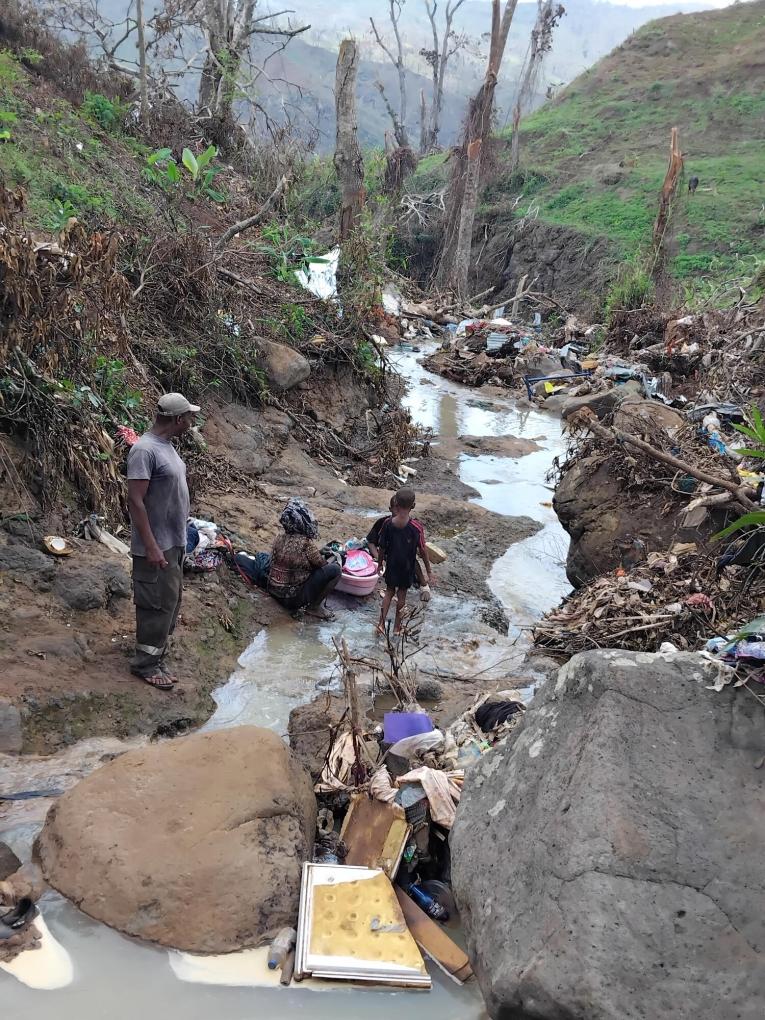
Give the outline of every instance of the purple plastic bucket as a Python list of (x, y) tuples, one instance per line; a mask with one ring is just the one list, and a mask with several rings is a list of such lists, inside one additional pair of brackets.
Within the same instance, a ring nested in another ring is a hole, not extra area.
[(423, 733), (431, 732), (434, 728), (430, 718), (426, 713), (415, 713), (389, 712), (384, 714), (384, 738), (386, 743), (393, 744), (407, 737)]

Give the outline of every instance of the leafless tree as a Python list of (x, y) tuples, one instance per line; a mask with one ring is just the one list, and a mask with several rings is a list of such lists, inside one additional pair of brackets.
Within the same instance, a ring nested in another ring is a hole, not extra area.
[(511, 152), (511, 170), (517, 169), (520, 159), (520, 121), (524, 109), (528, 104), (536, 86), (545, 56), (552, 47), (552, 37), (555, 28), (565, 13), (565, 8), (552, 0), (537, 0), (538, 12), (531, 34), (529, 49), (521, 73), (516, 100), (514, 107)]
[(430, 65), (433, 83), (430, 108), (427, 126), (421, 121), (421, 154), (425, 154), (437, 147), (440, 130), (440, 117), (443, 105), (445, 75), (450, 58), (468, 45), (469, 40), (467, 34), (455, 32), (453, 28), (454, 16), (466, 0), (448, 0), (444, 9), (444, 20), (442, 34), (439, 38), (438, 10), (439, 6), (438, 0), (423, 0), (431, 26), (433, 41), (433, 50), (423, 49), (419, 53)]
[(143, 0), (125, 0), (122, 14), (112, 14), (113, 6), (101, 0), (53, 0), (42, 6), (41, 10), (45, 23), (52, 29), (82, 41), (93, 51), (113, 70), (140, 77), (141, 60), (146, 65), (146, 28), (150, 28), (150, 39), (154, 33), (154, 20), (148, 27), (144, 19), (142, 34), (144, 40), (137, 59), (131, 57), (125, 47), (139, 31), (139, 24), (143, 10)]
[(399, 85), (399, 108), (396, 112), (385, 94), (383, 84), (378, 81), (375, 85), (383, 99), (392, 122), (397, 145), (402, 148), (409, 147), (408, 133), (406, 125), (407, 115), (407, 87), (402, 38), (399, 24), (405, 0), (388, 0), (389, 6), (389, 18), (392, 26), (395, 39), (395, 52), (385, 43), (378, 30), (373, 18), (369, 17), (371, 25), (377, 43), (397, 70)]
[(336, 147), (334, 157), (334, 165), (340, 182), (342, 196), (339, 229), (339, 238), (341, 242), (349, 236), (358, 222), (365, 200), (363, 181), (364, 175), (363, 159), (357, 136), (356, 84), (359, 56), (355, 41), (346, 38), (340, 45), (336, 70), (335, 102), (336, 106)]
[(138, 58), (140, 109), (142, 120), (147, 121), (149, 114), (148, 80), (147, 57), (144, 6), (144, 0), (136, 0), (136, 23)]
[(197, 104), (198, 108), (222, 120), (231, 120), (233, 104), (240, 87), (240, 74), (251, 44), (257, 37), (274, 37), (284, 44), (309, 29), (309, 25), (295, 26), (289, 19), (285, 21), (278, 20), (293, 13), (287, 10), (273, 12), (261, 9), (259, 0), (180, 0), (179, 10), (186, 14), (189, 24), (196, 25), (204, 36), (205, 48)]
[(445, 228), (435, 274), (435, 283), (442, 289), (451, 291), (460, 298), (468, 298), (468, 282), (472, 236), (478, 199), (483, 152), (490, 133), (496, 86), (510, 28), (518, 0), (507, 0), (503, 12), (499, 0), (492, 0), (492, 18), (489, 55), (484, 80), (476, 96), (470, 101), (461, 143), (453, 153)]

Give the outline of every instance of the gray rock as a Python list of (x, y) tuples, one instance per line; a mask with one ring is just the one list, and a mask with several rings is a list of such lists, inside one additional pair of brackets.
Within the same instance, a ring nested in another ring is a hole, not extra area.
[(0, 842), (0, 881), (3, 881), (16, 872), (22, 866), (22, 862), (5, 842)]
[(567, 398), (561, 412), (563, 419), (567, 419), (576, 412), (585, 408), (591, 410), (601, 421), (612, 414), (621, 399), (621, 395), (617, 389), (613, 388), (579, 396), (575, 396)]
[(762, 775), (755, 767), (765, 749), (760, 705), (729, 687), (718, 694), (707, 689), (709, 668), (699, 656), (599, 651), (577, 655), (541, 688), (519, 728), (469, 770), (451, 839), (453, 880), (473, 964), (492, 1018), (525, 1020), (642, 1020), (669, 1016), (682, 1020), (760, 1020), (765, 992), (765, 871), (762, 861), (765, 827)]
[(11, 540), (6, 544), (0, 545), (0, 571), (5, 571), (13, 578), (20, 580), (29, 587), (42, 587), (47, 589), (54, 578), (56, 572), (55, 565), (51, 557), (20, 542)]
[(58, 577), (53, 590), (63, 602), (72, 609), (79, 611), (90, 611), (105, 608), (107, 601), (107, 592), (100, 572), (89, 570), (67, 570)]
[(575, 460), (562, 477), (556, 489), (553, 505), (561, 523), (571, 539), (567, 556), (567, 576), (573, 587), (579, 587), (603, 573), (615, 569), (621, 563), (620, 544), (638, 539), (644, 543), (648, 552), (667, 549), (677, 532), (681, 522), (673, 516), (661, 513), (665, 498), (662, 492), (631, 491), (626, 488), (612, 459), (592, 456)]
[(132, 594), (132, 586), (130, 577), (124, 569), (117, 564), (105, 564), (100, 568), (100, 573), (105, 589), (108, 598), (129, 598)]
[(7, 699), (0, 699), (0, 753), (16, 754), (21, 752), (23, 744), (22, 722), (19, 709)]
[(443, 697), (443, 686), (437, 679), (424, 677), (417, 680), (416, 697), (424, 701), (437, 702)]
[(271, 386), (280, 391), (288, 390), (307, 380), (310, 375), (310, 363), (302, 354), (285, 345), (262, 338), (258, 338), (258, 345), (262, 352), (262, 367)]
[(622, 401), (614, 417), (614, 424), (620, 429), (639, 436), (643, 435), (647, 423), (653, 431), (658, 428), (668, 431), (670, 435), (685, 424), (687, 420), (682, 413), (658, 401), (643, 399), (639, 397), (632, 396)]
[(539, 378), (554, 375), (571, 375), (573, 374), (563, 368), (559, 357), (539, 353), (522, 357), (524, 365), (523, 374), (533, 378)]

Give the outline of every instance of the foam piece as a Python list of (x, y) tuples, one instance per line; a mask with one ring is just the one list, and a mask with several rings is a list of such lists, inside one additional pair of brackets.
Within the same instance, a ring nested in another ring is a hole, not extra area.
[(73, 962), (67, 950), (57, 941), (48, 928), (40, 913), (32, 924), (41, 934), (41, 941), (37, 947), (23, 952), (10, 962), (0, 962), (0, 969), (10, 974), (22, 983), (35, 990), (56, 990), (67, 986), (72, 983), (74, 975)]

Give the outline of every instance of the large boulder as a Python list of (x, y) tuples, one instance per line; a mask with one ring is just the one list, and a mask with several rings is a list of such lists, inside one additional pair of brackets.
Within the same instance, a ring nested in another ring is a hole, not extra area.
[(192, 735), (129, 752), (91, 774), (67, 793), (51, 808), (36, 847), (48, 882), (91, 916), (131, 935), (195, 953), (223, 953), (263, 943), (284, 926), (296, 924), (302, 864), (312, 850), (316, 818), (316, 803), (309, 777), (280, 738), (270, 730), (245, 726)]
[(696, 655), (599, 651), (577, 655), (542, 687), (517, 730), (469, 770), (451, 840), (453, 880), (467, 934), (470, 955), (492, 1018), (529, 1020), (642, 1020), (670, 1016), (680, 1020), (759, 1020), (765, 995), (765, 796), (759, 767), (765, 747), (761, 705), (744, 691), (708, 689), (715, 669)]
[(666, 549), (677, 535), (680, 523), (674, 514), (663, 513), (667, 498), (663, 492), (649, 492), (628, 489), (617, 474), (617, 466), (612, 458), (594, 455), (574, 460), (562, 476), (556, 489), (553, 504), (560, 521), (570, 537), (566, 568), (568, 580), (577, 589), (594, 578), (619, 566), (621, 562), (621, 550), (637, 540), (643, 543), (647, 552)]
[(286, 391), (309, 379), (311, 369), (308, 360), (301, 354), (288, 346), (263, 338), (258, 338), (258, 345), (262, 353), (262, 368), (265, 373), (271, 387), (280, 391)]

